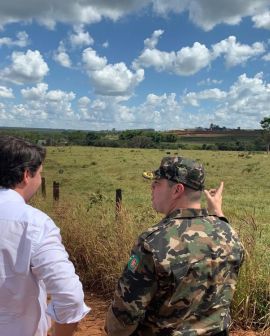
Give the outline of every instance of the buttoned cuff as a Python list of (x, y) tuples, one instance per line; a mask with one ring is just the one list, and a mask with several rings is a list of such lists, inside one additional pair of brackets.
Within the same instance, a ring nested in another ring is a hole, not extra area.
[(70, 323), (74, 323), (78, 322), (86, 316), (91, 310), (91, 308), (87, 306), (86, 306), (85, 302), (79, 309), (78, 306), (73, 305), (61, 307), (55, 307), (51, 301), (48, 305), (46, 313), (55, 321), (60, 324)]

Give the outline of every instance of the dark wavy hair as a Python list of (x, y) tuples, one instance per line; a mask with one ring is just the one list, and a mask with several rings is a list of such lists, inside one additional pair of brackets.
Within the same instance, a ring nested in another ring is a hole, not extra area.
[(31, 143), (21, 138), (5, 135), (0, 135), (0, 187), (5, 188), (13, 188), (23, 180), (24, 173), (27, 169), (30, 172), (31, 176), (34, 176), (36, 172), (43, 162), (45, 158), (46, 154), (46, 150), (42, 147)]

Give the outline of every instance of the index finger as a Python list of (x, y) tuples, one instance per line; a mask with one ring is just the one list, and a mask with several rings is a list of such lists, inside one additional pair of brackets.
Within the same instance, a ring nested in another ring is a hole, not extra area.
[(224, 186), (224, 182), (222, 180), (219, 186), (216, 190), (216, 194), (219, 195), (221, 195), (223, 191)]

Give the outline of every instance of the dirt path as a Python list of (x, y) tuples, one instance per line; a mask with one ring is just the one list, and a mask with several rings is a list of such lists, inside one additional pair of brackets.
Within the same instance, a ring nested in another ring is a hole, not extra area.
[[(93, 295), (86, 295), (86, 302), (92, 309), (91, 313), (87, 315), (85, 319), (81, 322), (78, 331), (76, 332), (76, 336), (104, 336), (107, 334), (103, 330), (105, 316), (109, 303), (98, 297)], [(231, 331), (229, 336), (270, 336), (270, 334), (262, 333), (256, 333), (252, 331), (243, 331), (237, 330), (239, 331)]]
[(106, 334), (103, 330), (105, 316), (109, 303), (98, 297), (93, 295), (87, 295), (86, 293), (86, 304), (91, 307), (91, 311), (80, 324), (78, 330), (75, 335), (78, 336), (105, 336)]

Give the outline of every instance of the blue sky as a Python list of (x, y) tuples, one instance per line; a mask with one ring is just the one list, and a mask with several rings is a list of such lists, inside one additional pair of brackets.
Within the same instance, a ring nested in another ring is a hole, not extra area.
[(208, 127), (212, 123), (227, 127), (260, 128), (259, 121), (270, 114), (270, 0), (128, 0), (86, 0), (82, 1), (60, 0), (43, 1), (21, 0), (0, 1), (0, 126), (56, 128), (91, 130), (149, 128), (160, 130)]

